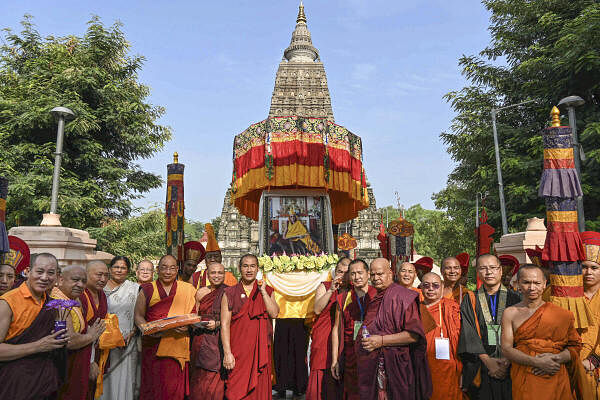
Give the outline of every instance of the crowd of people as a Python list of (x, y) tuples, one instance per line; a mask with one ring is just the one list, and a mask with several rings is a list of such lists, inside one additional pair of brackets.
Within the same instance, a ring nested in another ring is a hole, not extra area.
[[(575, 330), (573, 313), (544, 300), (549, 295), (548, 270), (542, 265), (526, 264), (510, 271), (515, 277), (504, 286), (502, 262), (494, 254), (481, 255), (474, 264), (482, 287), (471, 292), (464, 284), (465, 272), (457, 256), (443, 259), (439, 275), (433, 272), (431, 263), (402, 263), (394, 269), (386, 258), (377, 258), (369, 264), (360, 259), (341, 258), (330, 277), (315, 289), (314, 318), (305, 322), (306, 343), (282, 355), (276, 355), (279, 306), (273, 289), (259, 278), (258, 258), (250, 253), (239, 259), (239, 283), (221, 264), (220, 253), (212, 249), (201, 256), (207, 260), (205, 271), (195, 271), (201, 253), (189, 246), (182, 269), (173, 255), (162, 256), (156, 267), (146, 259), (134, 268), (127, 257), (117, 256), (107, 266), (102, 260), (59, 268), (56, 257), (48, 253), (34, 254), (24, 268), (17, 248), (1, 260), (0, 279), (0, 399), (217, 399), (270, 399), (274, 389), (282, 391), (289, 387), (281, 370), (305, 371), (304, 382), (293, 387), (296, 395), (305, 394), (307, 400), (332, 399), (531, 399), (533, 395), (546, 399), (598, 399), (600, 299), (600, 234), (587, 235), (588, 258), (583, 264), (583, 290), (596, 324), (584, 330)], [(192, 313), (199, 315), (203, 321), (148, 335), (139, 335), (146, 323)], [(48, 307), (52, 299), (77, 301), (67, 312), (66, 327), (56, 330), (57, 309)], [(274, 369), (277, 357), (289, 364)], [(138, 282), (127, 279), (135, 273)], [(105, 340), (108, 333), (118, 339)]]

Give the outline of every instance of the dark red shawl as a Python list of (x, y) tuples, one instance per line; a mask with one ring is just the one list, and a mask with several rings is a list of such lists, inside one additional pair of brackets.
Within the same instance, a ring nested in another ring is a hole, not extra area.
[[(419, 309), (418, 293), (405, 288), (398, 284), (394, 283), (384, 291), (373, 298), (367, 306), (367, 313), (365, 319), (365, 324), (371, 335), (389, 335), (405, 331), (411, 332), (419, 336), (419, 341), (412, 345), (404, 346), (386, 347), (369, 353), (360, 346), (356, 346), (358, 354), (360, 398), (366, 400), (377, 399), (377, 381), (376, 376), (379, 357), (383, 353), (385, 371), (387, 379), (387, 389), (390, 399), (422, 400), (430, 398), (432, 391), (431, 377), (426, 355), (427, 343), (420, 316)], [(362, 330), (357, 338), (357, 344), (362, 337)]]
[[(194, 366), (210, 371), (216, 372), (220, 371), (222, 359), (221, 354), (221, 349), (219, 341), (219, 328), (213, 331), (205, 330), (201, 330), (199, 335), (194, 336), (192, 343), (192, 355)], [(218, 288), (205, 295), (200, 301), (198, 307), (198, 314), (205, 320), (211, 320), (220, 321), (220, 305), (223, 294), (227, 286), (223, 284)]]
[[(65, 350), (60, 348), (60, 351), (38, 353), (11, 361), (0, 363), (0, 399), (37, 400), (54, 395), (60, 387), (61, 383), (60, 370), (64, 368)], [(43, 308), (27, 329), (19, 335), (4, 342), (13, 345), (32, 343), (48, 335), (53, 331), (57, 311)]]

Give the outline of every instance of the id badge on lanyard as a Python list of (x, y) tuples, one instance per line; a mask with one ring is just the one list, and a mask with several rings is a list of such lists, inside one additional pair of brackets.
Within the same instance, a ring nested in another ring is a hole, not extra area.
[(441, 306), (442, 305), (438, 304), (439, 313), (440, 317), (440, 337), (435, 337), (435, 355), (436, 359), (441, 360), (450, 360), (450, 349), (449, 338), (443, 337), (443, 323)]

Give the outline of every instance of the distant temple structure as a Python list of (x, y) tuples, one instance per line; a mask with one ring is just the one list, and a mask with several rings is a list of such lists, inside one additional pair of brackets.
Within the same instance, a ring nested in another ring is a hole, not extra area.
[[(295, 115), (306, 117), (322, 117), (334, 122), (334, 118), (325, 70), (317, 49), (313, 46), (303, 6), (301, 3), (290, 45), (284, 51), (283, 58), (278, 68), (268, 117), (274, 117)], [(247, 253), (259, 254), (259, 223), (240, 214), (231, 201), (231, 188), (229, 188), (225, 196), (220, 223), (217, 234), (223, 257), (223, 264), (228, 267), (236, 267), (239, 257)], [(333, 228), (341, 234), (347, 232), (357, 240), (356, 256), (369, 261), (379, 256), (379, 243), (376, 237), (379, 229), (380, 218), (372, 188), (368, 183), (369, 208), (359, 211), (359, 217)]]

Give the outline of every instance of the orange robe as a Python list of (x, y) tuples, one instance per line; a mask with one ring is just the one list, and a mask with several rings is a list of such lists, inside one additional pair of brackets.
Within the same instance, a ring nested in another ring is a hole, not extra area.
[[(534, 356), (544, 353), (557, 354), (567, 348), (571, 356), (571, 362), (580, 363), (579, 354), (582, 346), (580, 337), (574, 327), (574, 318), (571, 312), (551, 303), (545, 303), (536, 310), (534, 314), (519, 327), (514, 334), (514, 347), (527, 355)], [(513, 400), (531, 400), (533, 392), (536, 398), (547, 400), (569, 400), (574, 399), (566, 364), (561, 365), (560, 371), (553, 376), (535, 376), (529, 366), (512, 363), (511, 372)]]
[[(462, 372), (462, 364), (457, 356), (457, 350), (461, 324), (460, 315), (460, 307), (453, 299), (443, 298), (438, 303), (427, 307), (428, 311), (436, 323), (436, 325), (434, 329), (426, 333), (427, 345), (427, 356), (432, 378), (433, 388), (433, 393), (430, 400), (459, 400), (463, 399), (463, 392), (460, 387), (460, 379)], [(440, 338), (443, 331), (443, 337), (449, 339), (450, 351), (450, 360), (436, 360), (435, 339)]]
[(459, 307), (461, 305), (463, 297), (468, 294), (469, 290), (464, 286), (459, 284), (454, 287), (451, 293), (444, 295), (444, 298), (452, 299), (459, 304)]
[[(585, 298), (586, 303), (587, 303), (594, 317), (595, 325), (587, 328), (581, 332), (581, 336), (583, 347), (580, 354), (580, 359), (584, 360), (592, 354), (600, 358), (600, 293), (596, 292), (591, 299)], [(581, 391), (581, 397), (585, 399), (593, 399), (600, 398), (600, 386), (597, 382), (598, 376), (600, 372), (600, 368), (598, 368), (591, 374), (587, 373), (582, 364), (578, 369), (578, 381)]]

